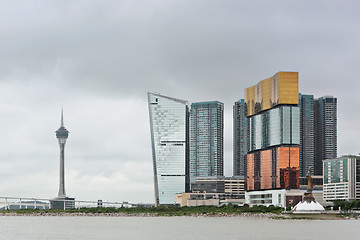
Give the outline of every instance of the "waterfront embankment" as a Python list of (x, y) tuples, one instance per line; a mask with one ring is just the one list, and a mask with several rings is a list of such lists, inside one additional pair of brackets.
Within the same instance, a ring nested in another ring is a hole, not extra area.
[(25, 216), (29, 215), (34, 216), (125, 216), (148, 216), (152, 217), (161, 216), (191, 216), (224, 217), (248, 215), (267, 216), (278, 216), (283, 210), (282, 208), (271, 206), (268, 207), (264, 206), (252, 206), (254, 207), (244, 206), (229, 205), (220, 207), (214, 206), (179, 207), (177, 206), (162, 206), (146, 208), (147, 207), (125, 208), (104, 208), (100, 207), (96, 208), (82, 208), (61, 210), (55, 209), (22, 209), (12, 210), (12, 209), (0, 211), (0, 215), (16, 216), (20, 215)]
[[(288, 214), (292, 212), (283, 212), (283, 208), (272, 206), (255, 206), (251, 207), (247, 206), (237, 206), (230, 205), (221, 207), (211, 206), (184, 207), (170, 206), (163, 206), (147, 208), (143, 207), (131, 208), (104, 208), (100, 207), (96, 208), (84, 208), (60, 210), (54, 209), (34, 209), (0, 210), (0, 216), (39, 216), (60, 217), (64, 216), (69, 217), (152, 217), (233, 217), (267, 218), (278, 219), (291, 219), (295, 218), (310, 219), (319, 219), (318, 214), (315, 216), (310, 215)], [(359, 217), (359, 213), (355, 212), (350, 213), (342, 212), (335, 213), (331, 211), (328, 212), (332, 214), (321, 214), (322, 219), (355, 219)]]
[(283, 214), (269, 213), (200, 213), (186, 214), (180, 215), (175, 213), (171, 214), (171, 213), (166, 214), (152, 213), (93, 213), (75, 212), (71, 213), (67, 212), (33, 212), (29, 213), (7, 212), (8, 213), (0, 212), (0, 216), (47, 216), (59, 217), (63, 216), (68, 217), (100, 217), (182, 217), (180, 216), (189, 217), (242, 217), (275, 218), (281, 218), (285, 216)]

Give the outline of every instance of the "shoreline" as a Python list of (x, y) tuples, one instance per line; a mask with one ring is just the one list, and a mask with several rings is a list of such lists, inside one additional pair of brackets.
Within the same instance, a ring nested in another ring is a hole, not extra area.
[(42, 217), (40, 216), (59, 217), (250, 217), (269, 218), (284, 217), (284, 214), (268, 213), (199, 213), (179, 215), (175, 214), (169, 214), (147, 213), (81, 213), (83, 212), (69, 213), (65, 212), (55, 213), (48, 212), (46, 213), (42, 212), (36, 213), (20, 213), (11, 212), (7, 213), (0, 213), (0, 217), (3, 216), (37, 216)]
[(315, 218), (310, 216), (306, 216), (298, 217), (300, 216), (289, 217), (284, 214), (270, 213), (199, 213), (179, 215), (175, 214), (169, 214), (147, 213), (85, 213), (79, 212), (73, 213), (63, 212), (53, 213), (49, 212), (27, 213), (20, 213), (11, 212), (7, 213), (0, 213), (0, 217), (22, 217), (20, 216), (29, 217), (190, 217), (194, 218), (201, 217), (224, 217), (228, 218), (231, 217), (236, 217), (257, 218), (279, 220), (342, 220), (357, 219), (356, 217), (344, 216), (338, 216), (330, 218)]

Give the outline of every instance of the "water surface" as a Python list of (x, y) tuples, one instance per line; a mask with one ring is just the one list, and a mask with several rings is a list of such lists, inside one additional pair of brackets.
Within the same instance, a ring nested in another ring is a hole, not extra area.
[(360, 239), (360, 220), (278, 220), (255, 217), (61, 217), (3, 216), (0, 219), (0, 239), (9, 240), (70, 239), (88, 240), (97, 239), (118, 239), (125, 240), (129, 239), (164, 240), (196, 239), (217, 240), (222, 239), (227, 240), (236, 239), (247, 240), (245, 239), (257, 240), (268, 239), (285, 240), (332, 239), (341, 240)]

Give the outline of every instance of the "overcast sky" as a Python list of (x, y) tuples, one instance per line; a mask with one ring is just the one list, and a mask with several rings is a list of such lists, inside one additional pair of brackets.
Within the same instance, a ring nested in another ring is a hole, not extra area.
[(359, 97), (360, 31), (359, 1), (261, 0), (113, 0), (55, 0), (51, 1), (31, 0), (0, 0), (0, 124), (2, 131), (0, 142), (0, 196), (53, 198), (57, 196), (59, 184), (59, 148), (55, 134), (60, 125), (60, 113), (63, 106), (65, 126), (70, 132), (65, 151), (66, 189), (68, 196), (81, 200), (104, 200), (154, 203), (152, 161), (147, 101), (146, 93), (155, 91), (165, 95), (186, 100), (190, 102), (216, 100), (225, 102), (225, 172), (228, 177), (232, 175), (232, 104), (244, 96), (244, 89), (280, 71), (299, 71), (300, 92), (317, 96), (332, 95), (338, 98), (338, 155), (359, 153), (360, 117)]

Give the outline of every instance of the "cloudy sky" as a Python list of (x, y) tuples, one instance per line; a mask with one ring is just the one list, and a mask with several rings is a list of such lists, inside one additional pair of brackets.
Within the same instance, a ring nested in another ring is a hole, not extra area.
[(70, 132), (66, 147), (66, 188), (67, 194), (80, 200), (98, 200), (141, 202), (153, 202), (153, 178), (148, 113), (146, 93), (152, 91), (193, 102), (211, 100), (219, 100), (225, 103), (225, 172), (228, 177), (232, 174), (232, 104), (244, 96), (244, 89), (280, 71), (298, 71), (300, 78), (300, 92), (317, 96), (332, 95), (338, 98), (338, 155), (359, 153), (360, 117), (359, 97), (360, 81), (358, 71), (360, 60), (360, 18), (358, 1), (262, 0), (106, 0), (55, 0), (51, 1), (31, 0), (0, 0), (0, 124), (2, 131), (0, 142), (0, 196), (53, 198), (58, 194), (59, 149), (55, 133), (60, 124), (60, 108), (64, 108), (65, 125)]

